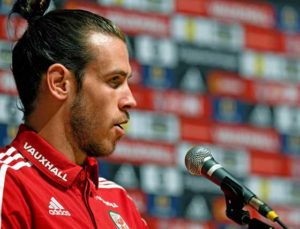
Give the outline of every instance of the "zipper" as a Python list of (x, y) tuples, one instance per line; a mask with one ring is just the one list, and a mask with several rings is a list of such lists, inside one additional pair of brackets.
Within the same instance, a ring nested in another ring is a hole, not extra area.
[(91, 208), (90, 207), (88, 200), (89, 198), (90, 184), (88, 179), (86, 179), (84, 193), (84, 202), (87, 208), (92, 221), (95, 229), (97, 229), (97, 224), (93, 213)]

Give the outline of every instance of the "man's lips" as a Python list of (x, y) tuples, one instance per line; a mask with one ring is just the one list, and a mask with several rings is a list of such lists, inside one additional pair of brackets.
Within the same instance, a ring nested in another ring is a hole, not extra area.
[(121, 125), (116, 124), (115, 126), (114, 124), (114, 128), (116, 132), (116, 133), (119, 137), (123, 137), (121, 136), (125, 135), (125, 131)]
[(123, 120), (125, 121), (121, 121), (113, 125), (116, 126), (117, 126), (123, 129), (123, 125), (127, 124), (128, 122), (128, 120)]
[(125, 121), (121, 121), (114, 124), (114, 126), (116, 129), (118, 134), (122, 136), (123, 135), (125, 134), (125, 131), (123, 126), (127, 123), (128, 123), (128, 120), (123, 120)]
[(113, 126), (121, 128), (122, 129), (124, 129), (121, 124), (116, 124)]

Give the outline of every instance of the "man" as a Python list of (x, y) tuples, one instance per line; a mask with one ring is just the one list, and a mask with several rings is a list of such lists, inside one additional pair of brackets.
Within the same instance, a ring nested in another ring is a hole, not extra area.
[(43, 15), (50, 1), (39, 0), (37, 1), (17, 1), (11, 13), (18, 13), (28, 21), (28, 28), (14, 47), (12, 68), (24, 113), (24, 123), (20, 127), (18, 134), (11, 144), (4, 149), (0, 155), (0, 196), (1, 226), (7, 228), (146, 228), (145, 224), (131, 199), (123, 188), (112, 182), (98, 177), (98, 166), (95, 157), (108, 155), (112, 153), (118, 140), (125, 134), (122, 125), (129, 121), (128, 110), (137, 104), (128, 85), (128, 79), (131, 74), (128, 53), (124, 36), (119, 29), (108, 20), (92, 13), (80, 10), (56, 10)]

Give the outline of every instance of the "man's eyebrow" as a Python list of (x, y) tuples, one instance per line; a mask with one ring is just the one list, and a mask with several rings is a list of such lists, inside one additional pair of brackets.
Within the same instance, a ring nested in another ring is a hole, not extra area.
[(106, 75), (111, 75), (116, 74), (124, 76), (130, 78), (132, 77), (132, 73), (129, 73), (122, 70), (114, 70), (110, 72)]

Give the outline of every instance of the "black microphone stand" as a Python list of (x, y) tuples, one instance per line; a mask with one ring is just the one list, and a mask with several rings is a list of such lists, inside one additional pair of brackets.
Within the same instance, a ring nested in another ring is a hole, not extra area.
[(248, 229), (273, 229), (275, 228), (255, 218), (250, 218), (250, 215), (248, 211), (243, 210), (244, 205), (245, 207), (243, 196), (243, 190), (241, 186), (226, 177), (221, 184), (221, 190), (225, 193), (226, 209), (226, 216), (235, 222), (240, 225), (248, 225)]

